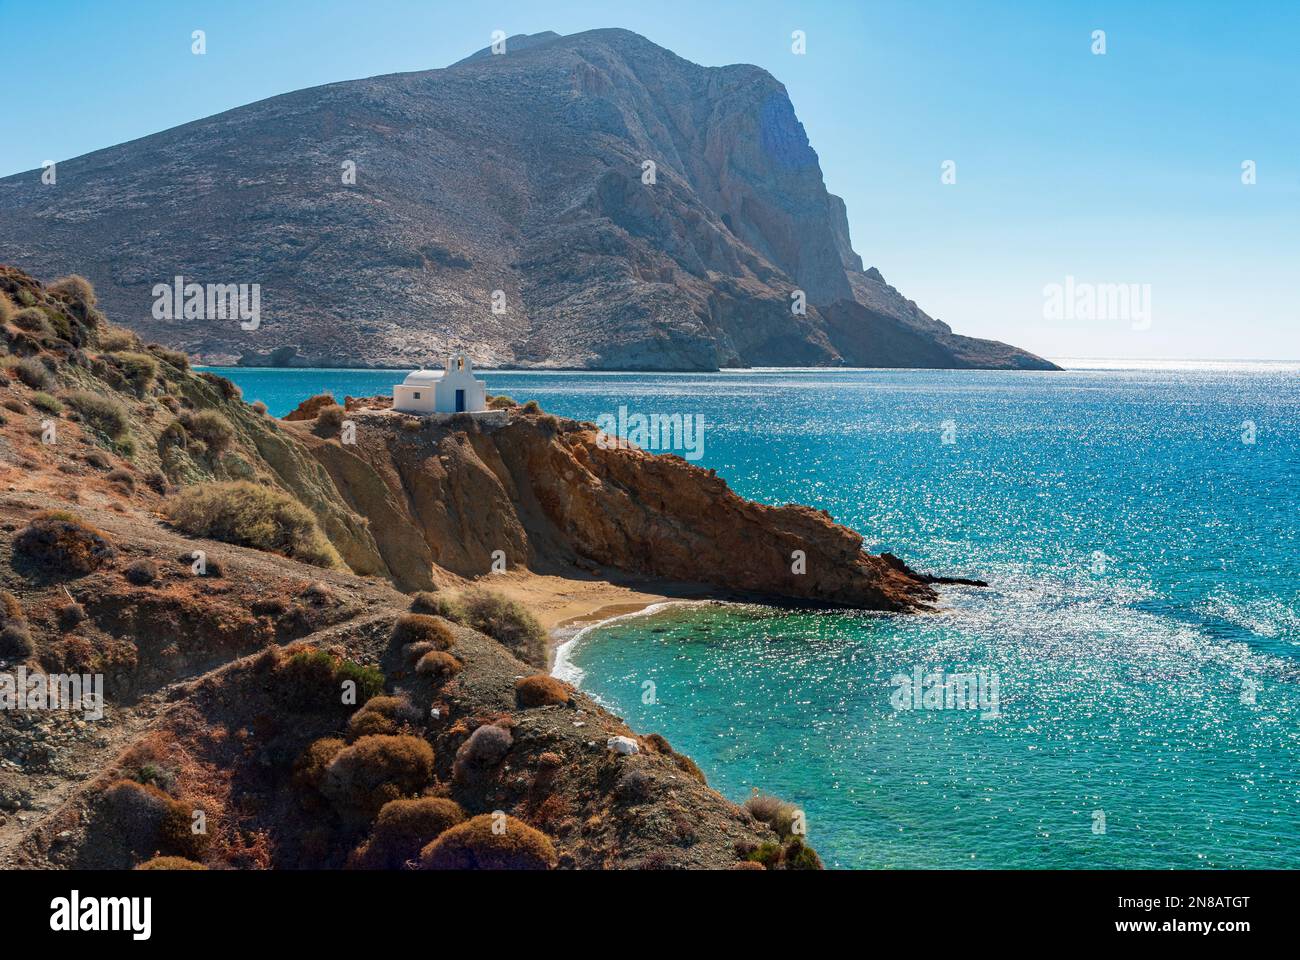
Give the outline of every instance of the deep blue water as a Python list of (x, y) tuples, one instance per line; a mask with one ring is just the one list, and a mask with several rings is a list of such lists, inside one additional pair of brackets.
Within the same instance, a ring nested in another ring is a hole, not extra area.
[[(570, 649), (559, 667), (641, 730), (657, 730), (698, 761), (716, 787), (738, 801), (756, 786), (795, 801), (807, 812), (809, 838), (831, 865), (850, 867), (1291, 867), (1300, 863), (1300, 517), (1300, 383), (1295, 365), (1091, 370), (1052, 373), (904, 371), (747, 371), (705, 375), (485, 373), (490, 391), (538, 401), (550, 412), (589, 419), (619, 410), (704, 416), (704, 466), (714, 467), (740, 494), (770, 503), (804, 502), (863, 532), (868, 549), (893, 551), (918, 568), (987, 578), (990, 588), (946, 588), (941, 613), (921, 616), (787, 613), (721, 606), (673, 607), (592, 630)], [(392, 372), (220, 370), (280, 414), (314, 391), (358, 395), (387, 391), (401, 376)], [(897, 710), (892, 679), (915, 669), (982, 672), (999, 682), (998, 716), (967, 710)], [(646, 680), (654, 681), (654, 703), (642, 702)]]

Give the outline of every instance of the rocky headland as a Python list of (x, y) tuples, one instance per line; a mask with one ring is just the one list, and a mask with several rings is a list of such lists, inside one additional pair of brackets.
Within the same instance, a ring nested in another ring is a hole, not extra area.
[[(813, 509), (746, 502), (712, 474), (680, 459), (599, 444), (593, 427), (496, 397), (494, 416), (424, 419), (395, 414), (378, 401), (312, 402), (298, 418), (274, 419), (221, 377), (191, 370), (187, 357), (108, 322), (88, 284), (74, 276), (45, 286), (14, 268), (0, 267), (0, 675), (102, 677), (103, 718), (28, 704), (0, 711), (0, 865), (21, 867), (424, 868), (515, 866), (546, 868), (805, 868), (820, 862), (790, 827), (789, 806), (762, 796), (740, 807), (710, 789), (702, 773), (661, 736), (638, 731), (545, 673), (544, 636), (530, 613), (492, 589), (494, 563), (519, 576), (686, 587), (703, 594), (894, 611), (924, 610), (936, 602), (931, 580), (892, 557), (863, 553), (861, 537)], [(503, 834), (481, 819), (508, 816)], [(806, 573), (791, 572), (798, 551)]]

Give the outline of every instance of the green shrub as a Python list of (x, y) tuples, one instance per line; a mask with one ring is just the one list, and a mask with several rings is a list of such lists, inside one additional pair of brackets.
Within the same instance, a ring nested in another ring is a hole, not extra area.
[(58, 414), (62, 412), (63, 408), (63, 403), (53, 396), (43, 391), (38, 391), (30, 398), (33, 406), (45, 413)]
[(463, 623), (497, 640), (525, 661), (535, 666), (544, 666), (546, 659), (546, 633), (537, 620), (523, 606), (499, 593), (483, 588), (474, 588), (463, 593), (458, 599), (464, 613)]
[(30, 388), (36, 390), (47, 390), (53, 387), (54, 379), (50, 370), (38, 359), (34, 357), (27, 357), (18, 361), (14, 367), (14, 371), (20, 381)]
[(488, 408), (493, 410), (504, 409), (510, 409), (519, 405), (514, 399), (506, 395), (496, 395), (488, 398), (486, 402)]
[(492, 814), (483, 814), (448, 829), (421, 851), (421, 867), (430, 870), (547, 870), (556, 866), (557, 856), (553, 843), (546, 835), (513, 817), (505, 816), (502, 829), (497, 828), (498, 818)]
[(392, 633), (392, 640), (395, 645), (401, 646), (418, 643), (432, 643), (434, 649), (449, 650), (455, 643), (455, 636), (447, 625), (442, 620), (429, 615), (409, 613), (399, 616), (394, 625)]
[(390, 801), (382, 807), (368, 840), (354, 851), (349, 860), (349, 866), (360, 869), (400, 869), (409, 861), (418, 859), (422, 849), (450, 828), (464, 822), (465, 814), (458, 804), (446, 798), (423, 797)]
[(535, 400), (530, 400), (524, 403), (522, 410), (526, 413), (533, 414), (541, 413), (541, 409), (539, 403)]
[(362, 737), (336, 755), (325, 770), (322, 791), (341, 813), (373, 817), (388, 802), (415, 794), (430, 782), (433, 774), (434, 754), (432, 747), (420, 737), (410, 736), (373, 735)]
[(93, 571), (115, 556), (117, 551), (105, 534), (71, 514), (63, 512), (49, 512), (38, 515), (14, 540), (15, 550), (54, 572), (73, 575), (82, 575)]
[(16, 307), (5, 291), (0, 290), (0, 325), (7, 324), (11, 322), (17, 311)]
[(517, 706), (525, 709), (550, 705), (562, 705), (568, 703), (573, 694), (572, 687), (546, 674), (536, 674), (516, 681), (515, 688)]
[(364, 702), (382, 694), (385, 677), (381, 671), (315, 648), (297, 649), (279, 664), (278, 675), (286, 688), (286, 698), (291, 705), (316, 711), (326, 704), (342, 704), (343, 683), (350, 681), (355, 685), (357, 699)]
[(215, 410), (202, 410), (184, 414), (180, 419), (181, 424), (189, 435), (202, 442), (213, 455), (220, 455), (229, 448), (235, 437), (235, 430), (228, 419)]
[(138, 853), (164, 852), (192, 859), (201, 857), (211, 838), (207, 833), (197, 834), (192, 831), (192, 811), (189, 806), (169, 796), (158, 788), (123, 779), (115, 782), (104, 791), (101, 800), (101, 810), (107, 817), (105, 828)]
[(114, 440), (122, 440), (129, 430), (129, 420), (125, 408), (117, 400), (86, 390), (74, 390), (64, 395), (64, 399), (81, 417), (85, 423), (98, 432)]
[(186, 488), (168, 501), (167, 513), (179, 528), (194, 536), (209, 538), (282, 554), (320, 567), (340, 567), (341, 563), (338, 553), (321, 531), (313, 514), (299, 502), (283, 491), (249, 481), (242, 480), (200, 484)]

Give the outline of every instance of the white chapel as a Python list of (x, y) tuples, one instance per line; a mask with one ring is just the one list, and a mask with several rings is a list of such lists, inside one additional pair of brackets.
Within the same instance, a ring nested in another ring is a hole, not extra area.
[(471, 360), (462, 353), (448, 358), (444, 371), (421, 369), (408, 374), (403, 383), (393, 386), (393, 410), (400, 412), (419, 414), (440, 413), (476, 412), (486, 410), (486, 382), (474, 378)]

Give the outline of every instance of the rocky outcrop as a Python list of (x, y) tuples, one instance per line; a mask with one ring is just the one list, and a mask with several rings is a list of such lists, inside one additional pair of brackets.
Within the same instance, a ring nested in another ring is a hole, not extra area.
[(380, 546), (392, 577), (407, 590), (429, 586), (439, 568), (470, 579), (490, 572), (495, 551), (501, 551), (510, 567), (556, 574), (599, 566), (607, 571), (710, 586), (764, 598), (886, 610), (910, 610), (930, 604), (936, 597), (919, 574), (862, 551), (862, 536), (832, 521), (827, 514), (799, 505), (775, 507), (744, 500), (719, 477), (681, 459), (602, 443), (592, 425), (515, 410), (505, 426), (485, 428), (472, 417), (440, 422), (366, 411), (354, 401), (357, 443), (344, 446), (301, 429), (301, 440), (323, 464), (351, 509), (394, 537)]
[[(746, 365), (817, 365), (1050, 368), (1050, 363), (1007, 345), (955, 336), (889, 285), (853, 251), (844, 201), (827, 192), (816, 155), (780, 81), (756, 66), (699, 67), (627, 30), (597, 30), (566, 37), (548, 33), (508, 39), (505, 56), (483, 51), (446, 69), (371, 78), (297, 91), (58, 164), (56, 187), (33, 171), (0, 180), (0, 259), (49, 276), (76, 270), (93, 279), (109, 312), (142, 334), (207, 361), (263, 366), (412, 366), (452, 351), (465, 351), (481, 366), (671, 370), (705, 370)], [(231, 320), (156, 320), (152, 288), (178, 276), (203, 284), (260, 283), (262, 323), (252, 331)], [(808, 295), (806, 314), (790, 310), (796, 289)], [(643, 182), (647, 162), (655, 165), (653, 183)], [(873, 257), (888, 254), (874, 238)]]

